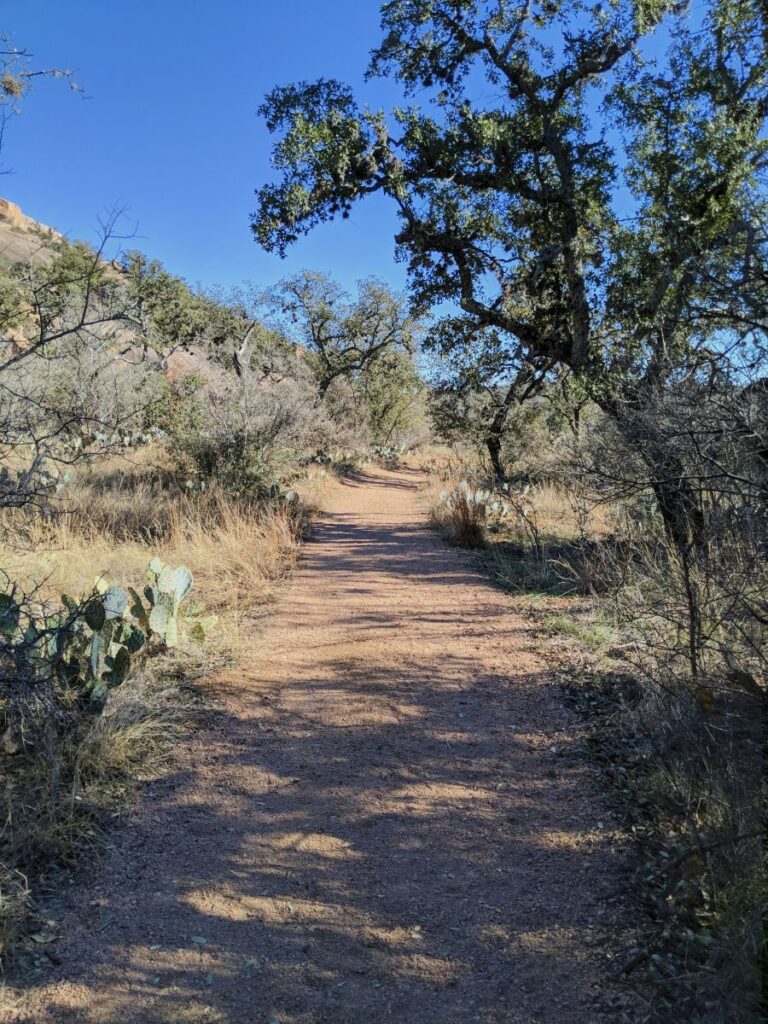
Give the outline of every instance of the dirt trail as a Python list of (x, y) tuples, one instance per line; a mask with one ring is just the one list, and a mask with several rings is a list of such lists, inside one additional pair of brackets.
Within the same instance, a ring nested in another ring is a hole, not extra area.
[(601, 904), (618, 887), (616, 861), (598, 825), (600, 802), (574, 740), (573, 725), (533, 652), (526, 622), (514, 614), (512, 600), (490, 586), (467, 554), (447, 548), (424, 527), (417, 496), (418, 473), (376, 470), (339, 488), (275, 614), (268, 621), (252, 664), (222, 682), (224, 709), (213, 724), (178, 751), (176, 770), (147, 788), (134, 819), (70, 920), (54, 975), (0, 1018), (33, 1024), (115, 1024), (121, 1022), (220, 1022), (228, 1024), (438, 1024), (580, 1024), (619, 1019), (601, 1009), (610, 990), (599, 956)]

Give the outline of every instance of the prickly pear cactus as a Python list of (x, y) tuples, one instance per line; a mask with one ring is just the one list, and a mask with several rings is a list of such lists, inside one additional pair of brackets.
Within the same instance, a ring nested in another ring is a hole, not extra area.
[(53, 628), (48, 624), (49, 639), (46, 653), (49, 660), (54, 663), (58, 677), (69, 685), (81, 688), (97, 703), (103, 702), (109, 689), (122, 683), (130, 670), (132, 656), (139, 651), (146, 641), (146, 632), (130, 619), (128, 594), (120, 587), (106, 585), (98, 579), (93, 592), (84, 602), (77, 602), (66, 594), (61, 597), (65, 611)]
[(179, 607), (191, 588), (193, 580), (191, 572), (184, 565), (173, 568), (154, 557), (149, 564), (147, 571), (148, 584), (143, 591), (149, 606), (147, 610), (134, 590), (131, 595), (137, 608), (136, 614), (139, 621), (144, 622), (149, 631), (159, 637), (170, 647), (177, 646), (179, 638), (179, 629), (178, 614)]
[[(97, 580), (91, 593), (79, 600), (63, 594), (60, 608), (51, 611), (18, 601), (15, 590), (0, 594), (0, 636), (11, 651), (10, 656), (30, 680), (55, 678), (82, 698), (90, 700), (97, 709), (103, 704), (109, 690), (121, 684), (129, 674), (134, 656), (143, 648), (149, 636), (154, 633), (169, 646), (175, 646), (179, 637), (178, 610), (192, 586), (192, 575), (185, 566), (171, 567), (154, 558), (147, 571), (148, 585), (144, 589), (145, 603), (135, 590), (108, 585), (101, 579)], [(192, 639), (202, 643), (205, 638), (204, 620), (199, 617), (188, 632)]]

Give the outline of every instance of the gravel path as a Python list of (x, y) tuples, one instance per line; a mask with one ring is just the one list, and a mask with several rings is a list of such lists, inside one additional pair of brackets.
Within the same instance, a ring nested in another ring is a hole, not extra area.
[(177, 752), (174, 770), (145, 790), (133, 820), (73, 912), (55, 954), (60, 963), (45, 981), (0, 1009), (0, 1020), (31, 1024), (210, 1022), (226, 1024), (582, 1024), (622, 1019), (603, 1009), (617, 995), (607, 981), (601, 924), (605, 903), (619, 890), (619, 868), (598, 823), (605, 813), (581, 755), (573, 721), (550, 684), (512, 599), (488, 585), (469, 554), (447, 548), (425, 528), (417, 497), (417, 472), (374, 470), (339, 487), (276, 611), (266, 624), (252, 662), (216, 681), (224, 710)]

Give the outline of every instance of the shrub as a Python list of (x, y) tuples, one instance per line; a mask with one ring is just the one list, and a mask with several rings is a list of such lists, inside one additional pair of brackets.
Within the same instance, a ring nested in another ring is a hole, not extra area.
[[(98, 808), (89, 801), (88, 789), (95, 776), (124, 784), (147, 758), (149, 749), (166, 731), (168, 716), (148, 709), (147, 702), (110, 699), (136, 668), (135, 656), (150, 643), (167, 649), (179, 640), (178, 610), (192, 583), (191, 574), (182, 566), (174, 569), (154, 558), (149, 567), (143, 595), (99, 583), (93, 591), (77, 601), (65, 595), (57, 608), (11, 585), (0, 597), (0, 714), (3, 728), (1, 756), (6, 783), (0, 797), (0, 811), (5, 824), (0, 872), (0, 953), (23, 924), (30, 903), (24, 873), (37, 872), (53, 859), (68, 858), (98, 817)], [(194, 627), (198, 639), (202, 638), (199, 622)]]
[(161, 422), (167, 431), (169, 448), (182, 476), (188, 475), (191, 483), (204, 486), (217, 482), (234, 496), (266, 497), (296, 472), (306, 451), (323, 438), (328, 423), (314, 393), (305, 383), (293, 380), (268, 381), (250, 375), (243, 379), (209, 366), (204, 378), (183, 382), (177, 389), (165, 420)]

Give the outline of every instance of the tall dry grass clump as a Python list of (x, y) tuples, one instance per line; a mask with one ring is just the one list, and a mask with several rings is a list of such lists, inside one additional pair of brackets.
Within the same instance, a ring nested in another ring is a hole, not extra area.
[(265, 501), (233, 496), (218, 484), (188, 493), (180, 489), (165, 471), (129, 465), (107, 467), (102, 473), (85, 475), (66, 490), (56, 514), (40, 513), (36, 510), (11, 510), (3, 513), (4, 537), (0, 550), (9, 575), (16, 579), (41, 581), (42, 596), (54, 599), (65, 593), (82, 593), (100, 576), (128, 586), (141, 578), (149, 558), (156, 555), (168, 561), (188, 565), (196, 578), (196, 595), (209, 609), (243, 611), (269, 601), (275, 584), (292, 564), (308, 521), (308, 508), (303, 502)]
[(430, 513), (430, 519), (433, 526), (439, 530), (450, 544), (469, 549), (479, 549), (485, 547), (485, 528), (487, 517), (486, 501), (480, 499), (472, 486), (463, 480), (454, 490), (441, 492)]
[(188, 498), (175, 504), (170, 511), (168, 536), (164, 550), (193, 569), (206, 596), (206, 605), (215, 610), (239, 610), (268, 602), (274, 593), (274, 585), (294, 563), (300, 541), (307, 524), (306, 511), (298, 504), (265, 505), (234, 500), (221, 493), (208, 494), (205, 498)]

